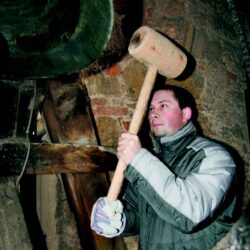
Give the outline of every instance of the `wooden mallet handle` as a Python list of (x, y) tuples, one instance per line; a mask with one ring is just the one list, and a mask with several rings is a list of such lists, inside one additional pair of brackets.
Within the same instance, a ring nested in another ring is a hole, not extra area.
[[(137, 134), (140, 128), (147, 109), (147, 106), (148, 102), (157, 74), (157, 68), (154, 66), (150, 66), (152, 67), (149, 67), (145, 78), (141, 89), (137, 103), (135, 109), (129, 128), (128, 132), (132, 133), (133, 134)], [(115, 170), (111, 184), (107, 195), (107, 199), (110, 201), (116, 200), (121, 190), (122, 185), (124, 176), (123, 177), (123, 172), (126, 166), (125, 162), (121, 160), (119, 160)]]

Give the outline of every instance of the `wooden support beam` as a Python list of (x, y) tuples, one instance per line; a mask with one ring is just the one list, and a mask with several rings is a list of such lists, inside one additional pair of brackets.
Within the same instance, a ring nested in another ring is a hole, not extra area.
[(32, 246), (25, 220), (24, 216), (22, 212), (22, 208), (18, 194), (15, 185), (15, 181), (13, 177), (8, 178), (0, 177), (0, 188), (1, 192), (0, 197), (0, 217), (1, 225), (0, 236), (0, 240), (1, 244), (0, 249), (32, 249)]
[[(32, 143), (30, 153), (25, 172), (27, 174), (47, 174), (70, 173), (102, 173), (114, 170), (117, 162), (116, 156), (112, 150), (112, 149), (101, 146), (91, 145), (64, 144), (50, 143)], [(27, 150), (27, 146), (22, 143), (3, 143), (0, 148), (0, 176), (18, 175), (21, 171), (24, 163)]]
[[(118, 250), (125, 249), (124, 243), (122, 238), (110, 239), (97, 235), (90, 227), (90, 220), (91, 212), (94, 202), (100, 197), (106, 195), (109, 183), (109, 174), (107, 174), (107, 170), (115, 168), (117, 160), (115, 155), (110, 154), (106, 157), (103, 151), (90, 150), (87, 154), (88, 162), (84, 157), (84, 155), (81, 151), (78, 158), (78, 152), (72, 156), (76, 161), (76, 167), (81, 166), (84, 158), (84, 163), (86, 162), (85, 169), (96, 169), (92, 172), (77, 173), (75, 174), (67, 173), (61, 174), (68, 201), (73, 211), (82, 249), (85, 250), (100, 250), (104, 249), (109, 250)], [(42, 111), (46, 123), (46, 127), (52, 143), (69, 143), (85, 145), (97, 145), (99, 141), (97, 132), (92, 115), (90, 105), (87, 94), (87, 90), (77, 84), (65, 84), (55, 81), (51, 81), (48, 86), (48, 94), (45, 99)], [(69, 160), (69, 164), (73, 163), (70, 155)], [(96, 173), (101, 169), (104, 173)], [(104, 149), (97, 146), (95, 147), (99, 149)]]

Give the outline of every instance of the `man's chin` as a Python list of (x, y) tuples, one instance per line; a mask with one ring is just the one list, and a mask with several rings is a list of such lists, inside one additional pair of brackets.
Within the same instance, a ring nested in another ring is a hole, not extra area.
[(152, 132), (155, 137), (162, 137), (166, 135), (167, 134), (162, 131), (154, 131)]
[(157, 137), (172, 136), (170, 135), (175, 134), (169, 131), (155, 130), (153, 131), (151, 131), (154, 136)]

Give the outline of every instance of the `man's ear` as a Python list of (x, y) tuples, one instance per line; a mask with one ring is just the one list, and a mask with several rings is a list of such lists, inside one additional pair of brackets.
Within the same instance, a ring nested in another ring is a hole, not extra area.
[(187, 107), (182, 110), (183, 114), (183, 122), (186, 123), (191, 119), (192, 115), (192, 111), (190, 107)]

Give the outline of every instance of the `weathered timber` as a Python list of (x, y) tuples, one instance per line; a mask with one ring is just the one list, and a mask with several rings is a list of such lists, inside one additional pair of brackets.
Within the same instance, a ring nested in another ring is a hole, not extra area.
[[(46, 123), (46, 125), (51, 141), (55, 143), (70, 143), (83, 145), (90, 144), (98, 144), (98, 137), (91, 111), (87, 93), (83, 87), (79, 88), (80, 85), (73, 83), (68, 84), (55, 81), (50, 81), (48, 85), (48, 94), (45, 100), (46, 105), (43, 106), (43, 113)], [(107, 193), (109, 176), (107, 172), (103, 173), (96, 171), (95, 172), (75, 173), (67, 173), (61, 174), (68, 201), (74, 214), (79, 237), (81, 241), (81, 246), (83, 250), (100, 250), (104, 249), (111, 250), (115, 250), (125, 249), (123, 238), (110, 239), (97, 235), (90, 227), (90, 221), (91, 211), (94, 203), (98, 197), (103, 196)], [(105, 168), (115, 167), (116, 156), (110, 161), (101, 155), (95, 157), (95, 153), (91, 152), (90, 156), (94, 158), (96, 164)], [(89, 162), (89, 168), (93, 169), (92, 162)]]
[[(116, 162), (116, 155), (112, 153), (112, 149), (94, 145), (80, 145), (48, 143), (32, 143), (30, 153), (25, 172), (27, 174), (47, 174), (70, 173), (92, 173), (112, 171), (114, 170)], [(19, 175), (24, 163), (27, 150), (27, 145), (19, 142), (8, 143), (1, 144), (0, 149), (0, 176)]]
[(15, 182), (14, 178), (8, 178), (0, 177), (0, 221), (1, 225), (0, 236), (0, 243), (1, 241), (0, 249), (19, 249), (28, 250), (32, 249), (32, 247), (30, 239), (26, 225), (17, 191), (15, 186)]
[(72, 204), (74, 204), (74, 208), (76, 217), (76, 221), (81, 238), (87, 238), (89, 243), (87, 249), (96, 250), (104, 250), (102, 249), (111, 250), (122, 250), (127, 249), (124, 242), (122, 238), (118, 238), (110, 239), (97, 235), (94, 231), (90, 230), (90, 219), (93, 203), (100, 197), (106, 196), (107, 191), (108, 187), (105, 174), (100, 174), (86, 173), (84, 174), (67, 174), (62, 176), (67, 177), (64, 180), (65, 186), (70, 193), (70, 197), (72, 200)]
[(92, 122), (89, 107), (89, 101), (87, 96), (86, 90), (77, 83), (63, 84), (57, 80), (48, 81), (48, 92), (46, 97), (44, 101), (43, 110), (44, 119), (45, 119), (50, 138), (52, 142), (63, 143), (95, 144), (97, 144), (96, 132), (94, 127), (94, 123)]

